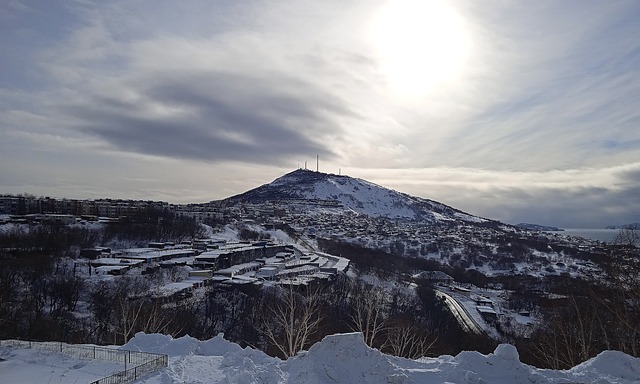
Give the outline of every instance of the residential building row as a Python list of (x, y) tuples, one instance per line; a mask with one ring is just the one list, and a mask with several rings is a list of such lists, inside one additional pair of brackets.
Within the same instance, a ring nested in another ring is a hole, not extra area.
[(123, 216), (132, 216), (139, 212), (151, 209), (164, 209), (169, 207), (168, 203), (160, 201), (109, 199), (86, 200), (74, 199), (61, 199), (46, 197), (3, 195), (0, 198), (0, 214), (17, 215), (42, 214), (64, 214), (78, 216), (84, 216), (107, 217), (115, 218)]

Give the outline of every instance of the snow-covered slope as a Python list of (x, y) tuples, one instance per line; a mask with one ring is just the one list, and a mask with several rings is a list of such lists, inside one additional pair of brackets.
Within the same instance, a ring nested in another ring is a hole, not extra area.
[(342, 334), (329, 336), (309, 349), (286, 361), (270, 357), (261, 352), (249, 348), (243, 349), (219, 336), (206, 342), (187, 337), (175, 339), (159, 334), (148, 335), (139, 333), (122, 348), (169, 354), (170, 358), (168, 368), (144, 379), (140, 382), (157, 384), (182, 383), (307, 383), (311, 384), (330, 383), (490, 383), (498, 384), (527, 383), (612, 383), (628, 384), (640, 382), (640, 359), (613, 351), (607, 351), (588, 361), (566, 371), (543, 370), (523, 364), (519, 361), (518, 353), (514, 346), (506, 344), (499, 345), (493, 353), (486, 355), (475, 352), (463, 352), (456, 356), (443, 356), (415, 361), (386, 355), (365, 345), (360, 334)]
[(283, 176), (269, 183), (239, 195), (226, 199), (230, 201), (245, 201), (254, 202), (284, 200), (296, 200), (333, 202), (345, 209), (374, 217), (400, 218), (421, 220), (431, 222), (442, 220), (459, 220), (475, 222), (483, 222), (487, 220), (463, 212), (437, 202), (412, 196), (389, 189), (361, 179), (300, 169)]

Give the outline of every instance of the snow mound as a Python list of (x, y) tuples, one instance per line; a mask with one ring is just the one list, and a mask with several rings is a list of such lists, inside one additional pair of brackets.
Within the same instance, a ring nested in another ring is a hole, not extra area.
[(604, 351), (594, 358), (580, 364), (569, 370), (574, 376), (587, 378), (595, 376), (599, 376), (597, 383), (617, 382), (616, 379), (623, 379), (638, 383), (640, 382), (640, 358), (636, 358), (617, 351)]
[(188, 383), (307, 383), (311, 384), (334, 383), (362, 384), (366, 383), (381, 384), (437, 383), (500, 384), (523, 383), (605, 383), (628, 384), (640, 382), (640, 359), (618, 352), (608, 351), (569, 370), (559, 371), (540, 369), (521, 363), (516, 347), (506, 344), (499, 345), (494, 352), (486, 355), (476, 352), (463, 352), (456, 356), (444, 356), (411, 360), (386, 355), (367, 346), (359, 333), (339, 334), (326, 337), (307, 351), (285, 361), (270, 357), (259, 351), (249, 348), (244, 349), (223, 339), (221, 334), (208, 341), (199, 341), (187, 336), (176, 339), (162, 335), (148, 335), (140, 333), (122, 348), (136, 349), (170, 355), (168, 368), (144, 379), (140, 382), (151, 384)]
[(456, 364), (453, 365), (453, 369), (449, 372), (447, 379), (453, 382), (476, 383), (544, 383), (548, 382), (539, 375), (536, 368), (523, 364), (519, 360), (519, 354), (514, 346), (507, 344), (500, 344), (492, 354), (484, 355), (477, 352), (461, 352), (454, 360)]
[(509, 344), (499, 344), (494, 353), (495, 356), (502, 359), (506, 361), (512, 361), (519, 362), (519, 355), (516, 348)]
[(365, 344), (361, 333), (352, 333), (328, 336), (305, 352), (299, 354), (294, 358), (284, 363), (282, 369), (289, 373), (289, 383), (302, 382), (310, 384), (331, 383), (405, 383), (408, 377), (402, 368), (392, 362), (396, 359), (382, 354), (378, 351), (369, 347)]
[(147, 334), (140, 332), (126, 344), (121, 347), (122, 349), (133, 350), (162, 354), (166, 354), (172, 357), (187, 355), (214, 356), (223, 356), (227, 353), (240, 353), (243, 349), (238, 345), (228, 341), (223, 338), (223, 334), (219, 334), (215, 337), (205, 341), (201, 341), (187, 335), (176, 339), (174, 339), (170, 336), (159, 334)]

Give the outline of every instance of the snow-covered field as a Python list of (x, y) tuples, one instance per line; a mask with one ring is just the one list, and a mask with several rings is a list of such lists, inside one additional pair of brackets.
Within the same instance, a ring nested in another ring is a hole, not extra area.
[(61, 384), (66, 383), (88, 383), (124, 370), (124, 363), (85, 359), (62, 353), (2, 345), (0, 351), (0, 383), (6, 384), (31, 383)]
[[(218, 336), (206, 341), (199, 341), (188, 336), (177, 339), (157, 334), (138, 334), (122, 348), (169, 354), (169, 367), (138, 381), (151, 384), (188, 383), (348, 383), (492, 383), (496, 384), (527, 383), (640, 383), (640, 360), (616, 351), (607, 351), (586, 362), (566, 371), (542, 370), (520, 363), (516, 349), (508, 344), (499, 345), (493, 353), (486, 355), (475, 352), (463, 352), (456, 356), (443, 356), (415, 361), (386, 355), (365, 345), (360, 334), (354, 333), (329, 336), (309, 349), (286, 361), (270, 357), (259, 351), (248, 348), (244, 349)], [(11, 350), (4, 346), (0, 353), (4, 361), (0, 361), (0, 382), (5, 383), (82, 383), (96, 379), (96, 375), (109, 374), (116, 368), (110, 363), (82, 360), (59, 354), (32, 350)]]

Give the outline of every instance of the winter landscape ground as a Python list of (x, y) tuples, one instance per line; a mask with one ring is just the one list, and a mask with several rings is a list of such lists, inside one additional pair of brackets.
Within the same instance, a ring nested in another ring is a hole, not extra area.
[[(444, 356), (411, 360), (386, 355), (364, 344), (361, 333), (330, 335), (305, 351), (285, 361), (272, 357), (251, 348), (242, 348), (223, 339), (222, 335), (206, 341), (200, 341), (187, 336), (175, 339), (165, 335), (139, 333), (121, 348), (169, 354), (169, 367), (135, 382), (157, 384), (187, 383), (191, 384), (220, 383), (307, 383), (311, 384), (334, 383), (398, 383), (465, 383), (474, 384), (487, 383), (502, 384), (525, 383), (607, 383), (630, 384), (640, 382), (640, 359), (613, 351), (603, 352), (594, 358), (568, 370), (556, 370), (540, 369), (520, 363), (516, 347), (500, 343), (493, 353), (463, 352), (455, 356)], [(0, 347), (0, 372), (4, 383), (86, 383), (122, 369), (122, 364), (85, 360), (58, 353), (6, 347)]]
[[(273, 182), (221, 201), (186, 205), (133, 201), (60, 201), (30, 197), (7, 197), (2, 200), (23, 213), (5, 213), (0, 224), (0, 325), (1, 339), (57, 340), (77, 344), (120, 345), (126, 349), (169, 355), (169, 366), (142, 379), (142, 383), (261, 383), (266, 382), (353, 383), (631, 383), (640, 381), (638, 310), (639, 297), (637, 228), (622, 228), (614, 243), (512, 225), (471, 215), (435, 201), (409, 196), (359, 179), (298, 169)], [(8, 382), (87, 383), (124, 370), (123, 364), (82, 359), (54, 352), (0, 344), (0, 376)]]

